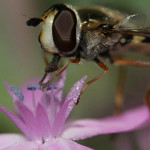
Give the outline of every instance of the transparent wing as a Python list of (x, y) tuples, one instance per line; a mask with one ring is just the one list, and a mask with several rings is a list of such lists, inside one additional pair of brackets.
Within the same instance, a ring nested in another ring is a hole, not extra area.
[(125, 29), (123, 30), (127, 29), (125, 30), (132, 29), (142, 29), (144, 26), (147, 19), (147, 17), (145, 15), (141, 14), (133, 14), (131, 15), (130, 15), (124, 18), (124, 19), (114, 26), (115, 29)]
[(139, 36), (150, 37), (150, 28), (140, 29), (127, 29), (121, 28), (123, 29), (103, 29), (101, 30), (105, 33), (110, 33), (108, 34), (112, 33), (110, 34), (115, 33), (116, 33), (128, 35), (134, 35)]
[(134, 35), (141, 36), (150, 37), (150, 28), (145, 28), (144, 26), (146, 22), (146, 18), (147, 19), (145, 15), (141, 14), (134, 14), (130, 15), (126, 17), (117, 24), (112, 27), (111, 26), (110, 28), (108, 23), (107, 26), (103, 28), (100, 29), (104, 31), (102, 32), (109, 33), (117, 33), (129, 35)]

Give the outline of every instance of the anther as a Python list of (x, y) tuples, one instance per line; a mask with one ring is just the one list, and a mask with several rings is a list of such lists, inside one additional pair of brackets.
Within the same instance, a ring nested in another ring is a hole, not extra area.
[(44, 83), (46, 84), (43, 83), (41, 84), (40, 85), (41, 89), (43, 86), (45, 90), (48, 91), (52, 89), (57, 89), (57, 88), (54, 83), (48, 84)]
[(28, 84), (27, 87), (28, 90), (35, 90), (40, 89), (41, 85), (40, 87), (40, 84)]
[(10, 89), (13, 93), (14, 95), (15, 93), (15, 96), (19, 98), (19, 100), (23, 101), (24, 99), (24, 97), (20, 89), (16, 88), (18, 87), (11, 86)]

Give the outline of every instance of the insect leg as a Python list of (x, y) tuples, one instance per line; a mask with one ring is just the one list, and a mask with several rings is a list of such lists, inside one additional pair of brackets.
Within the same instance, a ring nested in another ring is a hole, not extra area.
[(50, 83), (58, 76), (68, 67), (70, 63), (79, 63), (80, 62), (80, 58), (76, 58), (74, 59), (69, 59), (69, 61), (56, 73), (50, 80), (46, 82), (42, 88), (42, 90)]
[(39, 82), (39, 84), (43, 84), (42, 83), (45, 79), (47, 75), (47, 73), (44, 73), (43, 77), (42, 78)]
[(44, 62), (47, 67), (48, 64), (48, 60), (46, 56), (46, 52), (43, 50), (42, 51), (42, 55)]
[(49, 63), (48, 64), (45, 69), (45, 73), (43, 77), (39, 83), (41, 84), (44, 80), (46, 77), (48, 73), (56, 71), (59, 67), (58, 68), (58, 64), (60, 60), (61, 56), (58, 54), (54, 54), (52, 61)]
[(124, 65), (122, 66), (128, 65), (137, 66), (146, 67), (150, 67), (150, 62), (147, 62), (138, 60), (134, 60), (121, 58), (119, 58), (115, 59), (117, 58), (113, 59), (113, 63), (117, 65)]
[(150, 84), (148, 88), (148, 89), (145, 94), (144, 99), (144, 100), (145, 103), (148, 107), (150, 111)]
[(94, 60), (100, 68), (104, 69), (105, 71), (92, 79), (87, 82), (82, 89), (80, 95), (76, 104), (78, 103), (81, 96), (84, 92), (88, 86), (97, 80), (108, 72), (109, 70), (105, 64), (98, 59), (94, 59)]
[(80, 58), (77, 58), (73, 59), (69, 59), (69, 61), (56, 73), (53, 78), (55, 78), (61, 74), (69, 65), (71, 63), (79, 63), (80, 62)]
[[(120, 58), (122, 59), (114, 59), (113, 62), (114, 64), (121, 65), (130, 65), (137, 66), (146, 67), (150, 67), (150, 62), (140, 61), (136, 60), (124, 59)], [(148, 107), (150, 111), (150, 103), (149, 99), (150, 91), (150, 86), (149, 88), (145, 95), (144, 100), (145, 103)]]
[(118, 79), (117, 84), (115, 95), (115, 101), (114, 99), (115, 104), (115, 108), (114, 113), (116, 115), (120, 114), (123, 104), (124, 101), (123, 96), (123, 91), (125, 82), (126, 72), (126, 68), (120, 66), (119, 69), (119, 75)]

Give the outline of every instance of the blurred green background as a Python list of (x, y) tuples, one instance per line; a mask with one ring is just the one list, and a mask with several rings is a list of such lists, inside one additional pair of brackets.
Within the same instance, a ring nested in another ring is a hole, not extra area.
[[(7, 81), (9, 84), (14, 85), (19, 87), (23, 82), (30, 78), (38, 77), (42, 77), (44, 70), (44, 64), (42, 59), (40, 46), (37, 39), (39, 34), (40, 27), (35, 28), (26, 26), (26, 20), (29, 19), (23, 15), (31, 17), (38, 17), (53, 4), (58, 3), (66, 3), (71, 4), (76, 6), (87, 5), (103, 5), (107, 7), (114, 8), (130, 14), (136, 13), (145, 14), (147, 17), (147, 21), (150, 22), (150, 0), (128, 0), (124, 1), (120, 0), (78, 0), (74, 1), (56, 0), (12, 0), (1, 0), (0, 3), (0, 104), (8, 108), (13, 111), (12, 101), (8, 93), (4, 87), (2, 82)], [(107, 115), (112, 115), (114, 108), (114, 102), (113, 104), (115, 90), (118, 76), (119, 68), (108, 63), (108, 67), (110, 68), (110, 72), (89, 87), (81, 98), (79, 105), (74, 109), (72, 116), (73, 118), (94, 117), (103, 117)], [(127, 78), (126, 78), (124, 94), (125, 102), (124, 108), (133, 107), (143, 102), (143, 97), (147, 87), (150, 82), (150, 68), (127, 67)], [(102, 71), (95, 64), (91, 62), (87, 62), (83, 61), (80, 65), (71, 64), (67, 72), (67, 78), (64, 92), (67, 93), (72, 84), (78, 80), (84, 75), (89, 75), (87, 80), (98, 74)], [(110, 135), (102, 135), (91, 139), (84, 140), (80, 142), (93, 148), (97, 150), (101, 149), (106, 150), (115, 150), (115, 145), (113, 141), (110, 137)], [(0, 112), (0, 132), (19, 132), (16, 126), (4, 115)], [(136, 53), (131, 52), (124, 55), (136, 59), (150, 60), (148, 56), (146, 56)], [(138, 149), (135, 143), (135, 150)], [(51, 59), (51, 56), (48, 57)]]

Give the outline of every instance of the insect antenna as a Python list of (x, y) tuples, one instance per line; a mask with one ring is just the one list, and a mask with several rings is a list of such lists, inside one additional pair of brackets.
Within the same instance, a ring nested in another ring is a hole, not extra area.
[(23, 16), (29, 19), (29, 20), (26, 21), (26, 24), (29, 26), (34, 26), (34, 27), (40, 24), (43, 20), (44, 19), (34, 17), (32, 18), (24, 14), (21, 15)]

